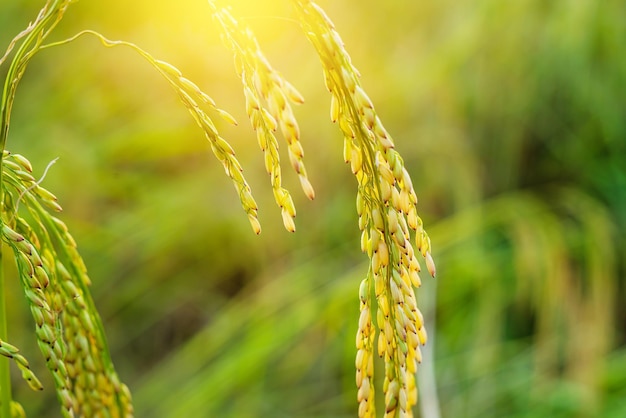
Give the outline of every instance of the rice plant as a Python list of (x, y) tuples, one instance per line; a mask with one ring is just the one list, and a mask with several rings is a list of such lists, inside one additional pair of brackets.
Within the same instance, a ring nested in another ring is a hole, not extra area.
[[(48, 41), (72, 4), (72, 0), (48, 0), (32, 23), (10, 42), (0, 62), (8, 65), (0, 111), (0, 145), (3, 151), (0, 175), (2, 187), (2, 239), (12, 252), (23, 293), (35, 323), (35, 337), (53, 381), (63, 416), (134, 416), (130, 390), (119, 378), (111, 359), (104, 327), (90, 293), (87, 268), (65, 223), (53, 213), (62, 211), (55, 195), (42, 186), (48, 166), (40, 179), (34, 178), (32, 165), (25, 156), (6, 150), (12, 109), (19, 84), (32, 60), (43, 50), (65, 46), (84, 36), (93, 36), (108, 48), (125, 47), (138, 54), (165, 80), (206, 137), (215, 156), (232, 182), (254, 233), (261, 233), (256, 200), (232, 147), (217, 129), (216, 117), (236, 126), (236, 120), (175, 66), (152, 55), (133, 43), (109, 39), (96, 31), (86, 29), (61, 41)], [(422, 358), (420, 350), (427, 340), (423, 317), (418, 308), (414, 289), (421, 285), (419, 255), (431, 276), (435, 275), (430, 239), (417, 212), (417, 198), (411, 178), (389, 132), (385, 128), (372, 102), (361, 85), (360, 77), (332, 21), (320, 7), (311, 1), (292, 0), (296, 18), (320, 59), (325, 85), (330, 94), (330, 119), (337, 124), (344, 138), (343, 155), (357, 181), (356, 205), (361, 236), (361, 249), (370, 260), (359, 287), (360, 314), (356, 336), (356, 380), (359, 417), (376, 417), (375, 356), (382, 358), (384, 365), (382, 388), (384, 417), (412, 416), (417, 400), (416, 370)], [(316, 196), (304, 165), (304, 151), (300, 141), (300, 129), (291, 106), (304, 103), (304, 98), (269, 62), (261, 50), (253, 32), (221, 2), (209, 0), (213, 23), (220, 28), (225, 46), (234, 54), (236, 74), (241, 81), (247, 114), (262, 152), (274, 199), (280, 210), (284, 227), (288, 232), (296, 232), (296, 209), (290, 192), (284, 187), (276, 132), (280, 131), (287, 144), (289, 159), (306, 197), (312, 200)], [(32, 389), (41, 390), (42, 384), (17, 348), (8, 342), (4, 302), (0, 307), (0, 354), (13, 360)], [(0, 365), (1, 417), (26, 416), (23, 407), (12, 399), (8, 364), (4, 360)], [(3, 274), (0, 278), (0, 301), (7, 298)]]

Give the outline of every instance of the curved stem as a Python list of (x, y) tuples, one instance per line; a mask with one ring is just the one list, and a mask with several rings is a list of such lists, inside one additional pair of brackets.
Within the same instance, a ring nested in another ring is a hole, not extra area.
[[(0, 418), (10, 418), (10, 405), (12, 397), (11, 394), (11, 386), (9, 362), (9, 358), (1, 357), (0, 362)], [(0, 340), (7, 341), (7, 333), (6, 306), (5, 301), (6, 303), (4, 284), (4, 270), (1, 268), (2, 264), (2, 252), (0, 248)]]
[[(23, 37), (26, 37), (19, 47), (12, 61), (5, 79), (0, 108), (0, 150), (4, 150), (8, 134), (11, 111), (16, 88), (32, 55), (37, 51), (39, 46), (45, 37), (61, 18), (64, 11), (64, 3), (58, 4), (60, 0), (54, 0), (48, 2), (41, 11), (36, 21), (16, 37), (15, 41)], [(7, 53), (12, 49), (13, 44), (11, 44)], [(51, 27), (45, 29), (49, 23)]]

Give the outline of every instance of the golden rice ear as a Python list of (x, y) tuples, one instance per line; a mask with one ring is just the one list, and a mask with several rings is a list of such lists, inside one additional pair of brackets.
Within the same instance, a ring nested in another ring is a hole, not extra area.
[[(282, 175), (278, 150), (279, 146), (275, 134), (278, 126), (288, 146), (288, 154), (293, 169), (298, 175), (303, 192), (311, 200), (316, 195), (308, 177), (303, 158), (304, 154), (300, 141), (300, 130), (289, 103), (302, 104), (304, 99), (294, 86), (283, 78), (271, 65), (261, 51), (252, 31), (232, 16), (228, 9), (219, 5), (217, 1), (209, 0), (214, 20), (221, 27), (225, 46), (233, 51), (238, 73), (242, 81), (247, 114), (253, 128), (257, 135), (259, 145), (264, 154), (265, 164), (275, 196), (290, 195), (282, 186)], [(282, 199), (277, 198), (276, 203), (281, 209), (284, 227), (291, 232), (295, 230), (294, 216), (290, 210), (285, 210)]]
[[(426, 334), (416, 303), (414, 288), (420, 285), (418, 261), (415, 257), (410, 230), (415, 231), (417, 249), (425, 259), (429, 271), (434, 277), (435, 269), (430, 252), (429, 240), (417, 212), (417, 200), (410, 177), (394, 147), (393, 141), (377, 114), (374, 105), (360, 84), (358, 71), (354, 67), (341, 39), (329, 18), (318, 5), (308, 0), (293, 0), (303, 29), (319, 55), (322, 64), (326, 86), (331, 94), (330, 115), (332, 121), (337, 122), (344, 135), (344, 157), (358, 181), (357, 206), (359, 226), (362, 231), (361, 248), (370, 258), (370, 270), (359, 293), (361, 313), (368, 312), (375, 302), (379, 313), (373, 333), (378, 332), (377, 352), (385, 361), (384, 391), (386, 416), (412, 416), (411, 410), (417, 399), (414, 374), (421, 359), (418, 344), (425, 344)], [(357, 383), (360, 418), (374, 416), (373, 393), (368, 387), (372, 377), (362, 372), (363, 364), (357, 359)], [(374, 352), (373, 338), (361, 331), (357, 340), (358, 358), (371, 358)], [(371, 300), (372, 291), (363, 292), (363, 287), (374, 290), (375, 299)]]

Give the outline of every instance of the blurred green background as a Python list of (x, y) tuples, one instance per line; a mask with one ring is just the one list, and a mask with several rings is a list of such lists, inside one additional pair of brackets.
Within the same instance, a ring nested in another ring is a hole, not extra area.
[[(342, 160), (342, 137), (329, 120), (329, 101), (316, 54), (300, 32), (288, 1), (237, 1), (233, 8), (254, 29), (270, 61), (302, 92), (307, 102), (296, 109), (309, 174), (318, 196), (307, 202), (287, 164), (283, 176), (298, 206), (297, 233), (285, 233), (249, 122), (230, 53), (221, 45), (204, 0), (173, 2), (82, 1), (72, 5), (51, 39), (59, 40), (89, 27), (110, 38), (129, 40), (179, 67), (240, 122), (237, 128), (215, 121), (236, 150), (260, 207), (262, 236), (253, 235), (234, 190), (200, 132), (168, 86), (147, 63), (126, 48), (105, 49), (92, 37), (40, 53), (30, 66), (18, 91), (7, 148), (30, 158), (39, 174), (50, 160), (59, 157), (43, 184), (60, 198), (63, 219), (71, 228), (90, 271), (96, 303), (104, 320), (116, 368), (132, 390), (138, 417), (356, 417), (353, 357), (358, 314), (358, 286), (368, 267), (361, 251), (354, 203), (356, 182)], [(393, 1), (319, 1), (335, 22), (368, 91), (407, 164), (420, 200), (420, 211), (433, 242), (439, 277), (425, 281), (417, 296), (429, 323), (430, 342), (421, 371), (435, 371), (420, 376), (422, 418), (451, 417), (626, 417), (626, 318), (625, 299), (626, 173), (626, 7), (622, 1), (562, 0)], [(27, 307), (15, 279), (10, 285), (10, 341), (24, 351), (47, 389), (35, 394), (15, 376), (15, 395), (31, 417), (60, 417), (52, 388), (36, 346)], [(5, 45), (35, 17), (42, 0), (0, 3), (0, 45)]]

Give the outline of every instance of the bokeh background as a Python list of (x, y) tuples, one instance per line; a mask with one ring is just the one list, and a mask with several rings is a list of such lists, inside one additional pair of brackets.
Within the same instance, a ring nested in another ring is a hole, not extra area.
[[(59, 157), (43, 184), (59, 196), (64, 219), (76, 238), (92, 277), (95, 301), (103, 318), (116, 368), (132, 390), (138, 417), (352, 417), (356, 415), (353, 357), (358, 314), (358, 284), (367, 271), (366, 256), (360, 253), (355, 201), (356, 183), (342, 159), (342, 137), (329, 120), (329, 101), (316, 55), (301, 33), (288, 1), (236, 1), (233, 12), (254, 29), (269, 60), (305, 95), (306, 103), (296, 109), (309, 174), (318, 196), (314, 202), (306, 201), (287, 163), (284, 178), (298, 206), (297, 233), (285, 232), (244, 106), (231, 55), (221, 44), (204, 0), (168, 2), (110, 0), (97, 2), (83, 0), (72, 6), (51, 38), (57, 41), (89, 27), (112, 39), (125, 39), (176, 65), (241, 122), (237, 128), (215, 121), (235, 149), (261, 209), (262, 235), (253, 235), (233, 188), (200, 132), (168, 86), (149, 65), (127, 48), (105, 49), (93, 37), (41, 52), (29, 67), (17, 95), (7, 149), (28, 156), (40, 174), (51, 159)], [(382, 119), (404, 157), (420, 200), (420, 212), (433, 242), (439, 277), (425, 282), (417, 297), (428, 319), (430, 339), (420, 377), (421, 417), (626, 417), (626, 317), (625, 300), (626, 172), (626, 6), (619, 0), (426, 1), (320, 0), (340, 32)], [(10, 341), (23, 350), (47, 389), (34, 394), (16, 375), (14, 393), (31, 417), (60, 417), (52, 386), (35, 344), (32, 322), (16, 281), (10, 281)], [(43, 1), (29, 0), (0, 3), (0, 45), (5, 45), (34, 18)]]

